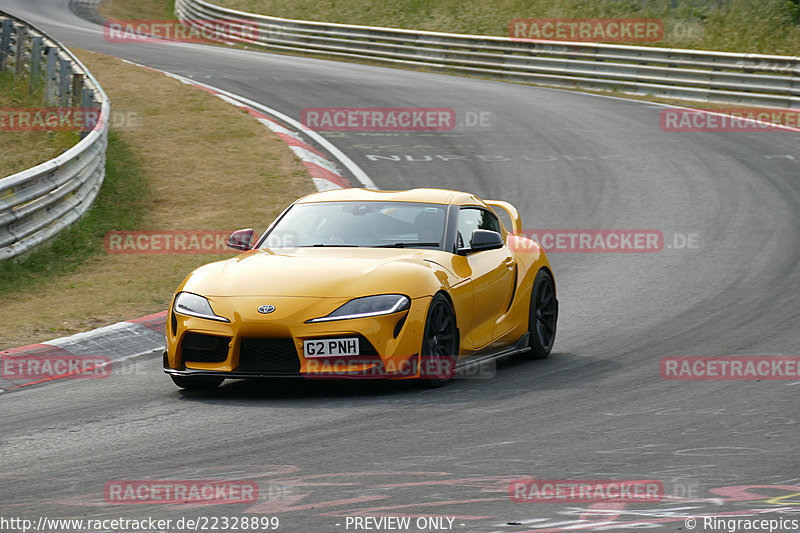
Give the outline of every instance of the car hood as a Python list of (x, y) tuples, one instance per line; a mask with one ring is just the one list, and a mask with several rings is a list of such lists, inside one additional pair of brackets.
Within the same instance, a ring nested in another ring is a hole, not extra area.
[(403, 293), (413, 298), (431, 294), (431, 281), (440, 286), (448, 286), (450, 277), (443, 265), (450, 254), (436, 250), (365, 248), (296, 248), (286, 251), (279, 249), (254, 250), (230, 259), (209, 264), (199, 268), (187, 277), (180, 290), (216, 297), (239, 296), (353, 297), (382, 293)]

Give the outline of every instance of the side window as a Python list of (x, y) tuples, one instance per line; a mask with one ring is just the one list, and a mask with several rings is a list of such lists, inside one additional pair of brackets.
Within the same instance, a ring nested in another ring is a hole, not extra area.
[(457, 228), (457, 247), (462, 248), (468, 246), (474, 229), (483, 229), (500, 232), (500, 225), (498, 220), (495, 215), (486, 210), (479, 208), (462, 208), (459, 213)]

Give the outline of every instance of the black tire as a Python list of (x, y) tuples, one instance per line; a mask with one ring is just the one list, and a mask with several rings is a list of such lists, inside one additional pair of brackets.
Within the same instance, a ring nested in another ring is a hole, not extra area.
[(445, 385), (452, 377), (454, 373), (460, 346), (455, 314), (448, 299), (440, 293), (436, 293), (430, 303), (423, 332), (422, 347), (420, 355), (420, 381), (423, 385), (431, 387), (439, 387)]
[(555, 339), (558, 314), (558, 302), (556, 298), (555, 285), (551, 275), (547, 270), (543, 269), (536, 274), (531, 295), (529, 318), (529, 345), (531, 349), (522, 356), (528, 359), (545, 359), (550, 355)]
[(187, 390), (198, 391), (208, 391), (216, 389), (225, 379), (221, 377), (205, 376), (186, 376), (170, 375), (173, 382), (179, 387)]

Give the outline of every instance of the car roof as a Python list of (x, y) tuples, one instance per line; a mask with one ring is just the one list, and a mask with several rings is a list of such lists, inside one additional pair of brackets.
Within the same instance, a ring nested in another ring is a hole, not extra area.
[(296, 201), (295, 203), (306, 203), (336, 201), (380, 201), (413, 202), (466, 205), (485, 205), (481, 199), (469, 193), (442, 189), (428, 188), (420, 188), (408, 190), (392, 191), (366, 189), (361, 188), (345, 188), (310, 194)]

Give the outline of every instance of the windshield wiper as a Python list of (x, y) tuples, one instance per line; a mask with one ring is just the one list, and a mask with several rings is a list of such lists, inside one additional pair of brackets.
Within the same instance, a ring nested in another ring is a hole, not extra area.
[(399, 248), (413, 247), (424, 246), (440, 246), (440, 243), (436, 242), (413, 242), (409, 243), (405, 242), (394, 242), (396, 243), (381, 245), (377, 245), (374, 247)]

